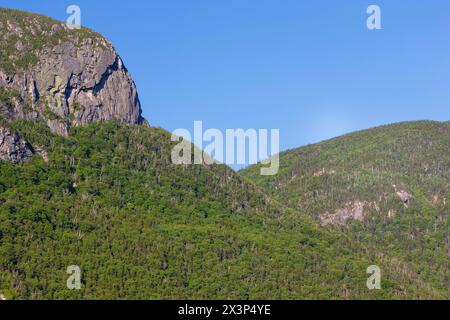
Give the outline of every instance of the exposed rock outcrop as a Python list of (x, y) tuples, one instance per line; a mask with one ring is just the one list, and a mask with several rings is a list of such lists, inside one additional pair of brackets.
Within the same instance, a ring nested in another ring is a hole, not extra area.
[(393, 185), (394, 188), (397, 195), (401, 200), (405, 206), (406, 207), (408, 207), (413, 197), (413, 195), (404, 190), (400, 189), (398, 189), (396, 185)]
[(7, 119), (43, 119), (53, 132), (67, 136), (70, 126), (82, 126), (94, 121), (105, 121), (114, 119), (127, 124), (139, 124), (143, 122), (140, 103), (135, 85), (129, 73), (112, 45), (100, 35), (86, 29), (71, 30), (63, 23), (44, 17), (10, 10), (0, 9), (0, 28), (2, 35), (0, 42), (0, 55), (3, 60), (0, 66), (0, 88), (9, 92), (9, 101), (0, 102), (0, 114)]
[(322, 169), (316, 172), (314, 172), (313, 176), (315, 177), (319, 177), (325, 175), (331, 175), (336, 173), (336, 171), (332, 169), (322, 168)]
[(35, 146), (34, 149), (35, 153), (41, 156), (45, 162), (49, 162), (49, 157), (47, 152), (43, 147), (39, 146)]
[(344, 208), (337, 209), (334, 213), (326, 213), (319, 216), (320, 224), (324, 226), (329, 225), (346, 225), (349, 220), (363, 221), (364, 217), (364, 209), (365, 203), (360, 201), (351, 202), (346, 204)]
[(14, 163), (18, 163), (29, 158), (33, 155), (32, 147), (24, 140), (19, 137), (18, 135), (7, 128), (0, 127), (0, 160), (13, 162)]

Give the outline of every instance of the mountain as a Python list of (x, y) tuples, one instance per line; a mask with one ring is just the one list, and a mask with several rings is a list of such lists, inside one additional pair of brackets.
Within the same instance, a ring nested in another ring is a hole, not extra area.
[[(343, 230), (327, 230), (302, 211), (278, 200), (253, 182), (224, 165), (174, 165), (171, 160), (171, 152), (176, 143), (165, 130), (145, 125), (134, 83), (114, 49), (103, 37), (87, 29), (69, 30), (61, 23), (42, 16), (10, 10), (0, 9), (0, 27), (3, 35), (0, 41), (0, 111), (0, 297), (8, 299), (377, 299), (425, 299), (447, 297), (442, 288), (430, 285), (429, 279), (417, 273), (403, 272), (409, 265), (403, 260), (393, 261)], [(383, 290), (367, 290), (367, 267), (375, 264), (383, 269)], [(81, 290), (69, 290), (67, 268), (76, 265), (81, 269)]]
[(449, 297), (450, 287), (450, 225), (449, 221), (450, 199), (450, 123), (420, 121), (389, 125), (350, 134), (320, 143), (284, 152), (280, 156), (280, 173), (272, 177), (259, 176), (258, 172), (260, 165), (256, 165), (241, 171), (240, 175), (252, 181), (281, 203), (298, 211), (306, 213), (325, 229), (342, 231), (354, 241), (368, 247), (373, 252), (402, 264), (404, 271), (412, 276), (419, 276), (431, 286)]
[(93, 121), (110, 120), (115, 119), (127, 124), (142, 123), (141, 109), (135, 84), (119, 56), (110, 43), (100, 35), (85, 28), (78, 30), (70, 30), (66, 24), (45, 17), (13, 10), (0, 9), (0, 28), (2, 35), (0, 42), (0, 114), (6, 119), (40, 119), (46, 122), (51, 131), (66, 136), (70, 127), (84, 125)]
[[(171, 150), (175, 144), (165, 130), (143, 126), (128, 126), (115, 122), (97, 123), (71, 128), (67, 137), (52, 134), (43, 122), (21, 120), (12, 123), (13, 129), (33, 145), (40, 145), (48, 151), (47, 160), (37, 154), (18, 164), (0, 161), (0, 292), (10, 299), (312, 299), (396, 299), (404, 297), (403, 287), (409, 298), (425, 298), (442, 297), (441, 293), (430, 287), (419, 277), (410, 277), (401, 272), (389, 261), (371, 254), (343, 233), (324, 230), (307, 216), (282, 206), (224, 165), (200, 165), (180, 166), (171, 163)], [(366, 268), (374, 263), (383, 267), (383, 290), (368, 291)], [(78, 265), (82, 271), (82, 289), (71, 291), (66, 288), (67, 266)]]

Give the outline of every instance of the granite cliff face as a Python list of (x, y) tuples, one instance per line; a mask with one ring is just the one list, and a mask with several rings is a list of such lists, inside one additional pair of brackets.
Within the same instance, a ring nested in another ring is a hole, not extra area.
[[(0, 40), (0, 117), (7, 121), (22, 119), (28, 120), (39, 119), (45, 122), (52, 132), (62, 135), (67, 135), (71, 126), (82, 126), (94, 121), (116, 120), (128, 124), (142, 124), (144, 120), (141, 115), (141, 108), (135, 84), (116, 51), (108, 41), (97, 33), (83, 28), (79, 30), (71, 30), (65, 24), (46, 17), (7, 9), (0, 9), (0, 29), (2, 36)], [(1, 151), (1, 159), (7, 159), (11, 156), (15, 162), (25, 159), (28, 154), (23, 147), (22, 141), (8, 129), (2, 128), (2, 139), (12, 145)], [(18, 150), (18, 154), (7, 156), (6, 150)]]
[(134, 83), (119, 57), (112, 48), (94, 48), (90, 40), (85, 40), (81, 48), (76, 47), (72, 42), (65, 42), (49, 49), (44, 49), (42, 56), (32, 69), (10, 74), (0, 71), (0, 88), (9, 90), (12, 97), (3, 114), (7, 119), (27, 119), (40, 118), (44, 120), (53, 132), (66, 135), (70, 126), (84, 125), (94, 121), (117, 119), (125, 123), (134, 124), (142, 122), (140, 105)]

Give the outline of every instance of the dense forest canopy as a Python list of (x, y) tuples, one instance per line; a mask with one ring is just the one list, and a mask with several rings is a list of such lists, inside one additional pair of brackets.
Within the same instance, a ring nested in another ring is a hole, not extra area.
[(350, 134), (317, 144), (285, 152), (280, 155), (280, 174), (271, 178), (258, 175), (258, 164), (243, 171), (239, 174), (253, 181), (280, 202), (300, 212), (306, 213), (329, 230), (340, 230), (357, 242), (370, 247), (372, 251), (395, 260), (403, 268), (403, 272), (412, 276), (419, 276), (427, 282), (430, 287), (440, 290), (448, 295), (450, 291), (450, 145), (450, 123), (420, 121), (389, 125)]

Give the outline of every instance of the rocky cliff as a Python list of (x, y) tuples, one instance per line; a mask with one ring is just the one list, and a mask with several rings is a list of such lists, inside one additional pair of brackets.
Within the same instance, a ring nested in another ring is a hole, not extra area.
[(9, 128), (0, 127), (0, 160), (8, 161), (16, 163), (29, 158), (33, 153), (32, 148), (26, 141), (20, 138), (17, 133), (12, 132)]
[[(116, 51), (108, 41), (97, 33), (84, 28), (77, 30), (70, 30), (65, 24), (46, 17), (7, 9), (0, 9), (0, 31), (2, 35), (0, 39), (0, 117), (7, 120), (25, 119), (29, 120), (38, 119), (43, 120), (53, 132), (62, 135), (67, 135), (71, 126), (82, 126), (94, 121), (116, 120), (129, 124), (139, 124), (144, 121), (141, 115), (141, 108), (135, 84)], [(3, 138), (19, 143), (15, 147), (22, 151), (20, 138), (15, 139), (13, 135), (2, 129)]]

